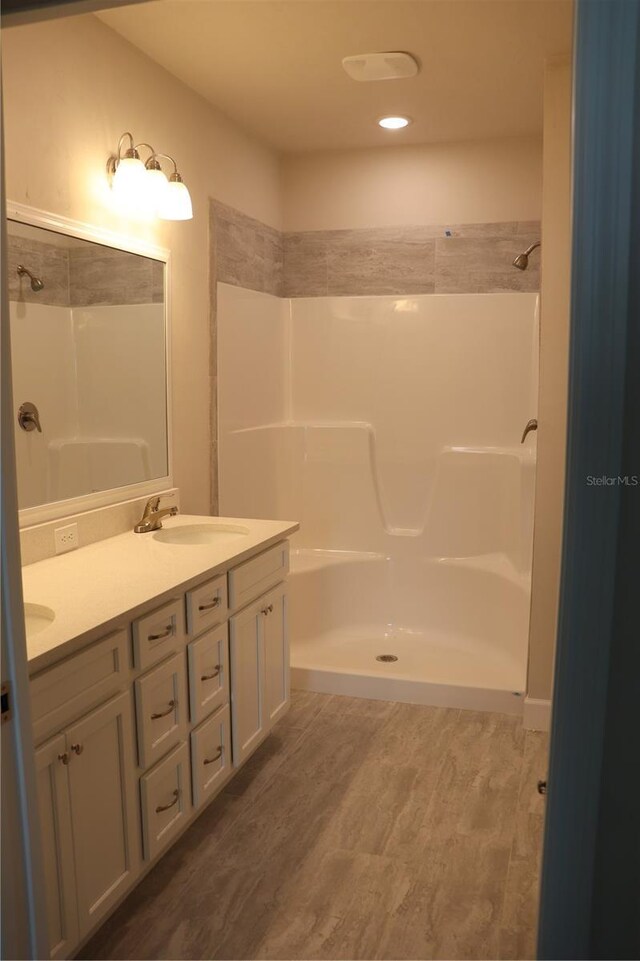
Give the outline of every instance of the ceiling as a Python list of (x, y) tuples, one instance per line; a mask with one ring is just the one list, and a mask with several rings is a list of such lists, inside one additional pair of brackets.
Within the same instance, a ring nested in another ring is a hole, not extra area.
[[(248, 131), (282, 152), (370, 147), (389, 144), (437, 142), (531, 135), (542, 130), (542, 92), (544, 59), (571, 51), (572, 0), (277, 0), (154, 0), (103, 12), (101, 19)], [(410, 51), (422, 65), (417, 78), (363, 84), (350, 79), (341, 66), (343, 56), (393, 50)], [(383, 131), (375, 124), (378, 116), (400, 112), (414, 119), (404, 131)]]

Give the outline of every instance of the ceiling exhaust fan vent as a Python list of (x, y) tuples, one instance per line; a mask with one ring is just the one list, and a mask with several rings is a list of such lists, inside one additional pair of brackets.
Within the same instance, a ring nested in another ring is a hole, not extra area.
[(342, 64), (347, 74), (353, 79), (360, 82), (367, 82), (408, 78), (418, 75), (419, 65), (415, 58), (408, 53), (400, 52), (384, 52), (382, 53), (372, 53), (346, 57), (342, 60)]

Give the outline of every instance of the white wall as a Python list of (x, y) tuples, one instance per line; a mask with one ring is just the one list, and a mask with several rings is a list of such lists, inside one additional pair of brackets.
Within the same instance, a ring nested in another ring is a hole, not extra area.
[(74, 308), (10, 301), (14, 409), (29, 400), (39, 409), (42, 431), (16, 431), (16, 449), (19, 507), (23, 509), (166, 475), (165, 333), (163, 304), (147, 304)]
[(542, 138), (510, 138), (499, 140), (377, 148), (364, 150), (318, 152), (286, 156), (283, 161), (284, 229), (291, 231), (358, 228), (423, 224), (452, 224), (539, 220), (541, 212), (542, 166)]
[(539, 457), (536, 484), (536, 515), (535, 519), (529, 674), (529, 694), (536, 699), (547, 700), (551, 698), (558, 615), (564, 505), (570, 321), (571, 237), (571, 159), (572, 77), (570, 61), (566, 58), (549, 64), (545, 72), (544, 125), (544, 189), (542, 223), (542, 264), (540, 354)]
[[(209, 288), (208, 197), (213, 196), (275, 227), (280, 227), (280, 176), (278, 160), (273, 152), (250, 138), (193, 92), (92, 15), (2, 30), (6, 177), (8, 199), (138, 237), (172, 249), (172, 340), (174, 481), (181, 489), (183, 510), (208, 514), (210, 507), (211, 457), (210, 305)], [(112, 208), (105, 173), (106, 161), (124, 130), (131, 130), (137, 139), (151, 142), (158, 150), (174, 155), (194, 201), (195, 220), (186, 223), (138, 222), (119, 216)]]

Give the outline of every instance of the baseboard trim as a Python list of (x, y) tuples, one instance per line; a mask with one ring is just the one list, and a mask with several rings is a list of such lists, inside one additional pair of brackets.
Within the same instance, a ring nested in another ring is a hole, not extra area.
[(551, 701), (526, 697), (524, 701), (523, 720), (523, 727), (528, 730), (550, 731), (551, 717)]

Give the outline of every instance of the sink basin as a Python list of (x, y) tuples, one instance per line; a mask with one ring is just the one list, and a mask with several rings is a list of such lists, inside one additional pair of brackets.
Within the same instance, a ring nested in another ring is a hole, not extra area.
[(153, 538), (161, 543), (173, 545), (194, 546), (221, 545), (249, 534), (249, 528), (238, 525), (207, 523), (201, 524), (191, 524), (164, 528), (154, 533)]
[(28, 639), (39, 633), (51, 625), (55, 618), (55, 612), (48, 607), (27, 602), (24, 606), (26, 635)]

